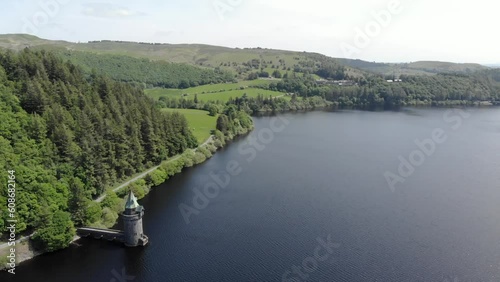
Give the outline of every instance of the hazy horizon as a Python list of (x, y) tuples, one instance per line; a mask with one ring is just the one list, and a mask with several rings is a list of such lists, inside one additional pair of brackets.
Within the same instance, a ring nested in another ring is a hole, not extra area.
[(68, 0), (43, 0), (39, 2), (24, 0), (6, 4), (0, 14), (9, 24), (0, 27), (1, 34), (28, 33), (45, 39), (78, 42), (98, 40), (112, 40), (180, 44), (205, 44), (236, 48), (264, 48), (285, 50), (315, 52), (338, 58), (347, 58), (390, 63), (424, 61), (437, 61), (461, 63), (478, 63), (486, 65), (500, 65), (500, 55), (495, 49), (500, 41), (493, 36), (494, 19), (498, 4), (489, 0), (480, 0), (473, 3), (458, 3), (447, 0), (436, 3), (429, 0), (414, 2), (398, 0), (354, 1), (350, 2), (313, 0), (306, 3), (281, 0), (270, 1), (256, 0), (190, 0), (180, 3), (153, 1), (135, 2), (130, 0), (101, 2)]

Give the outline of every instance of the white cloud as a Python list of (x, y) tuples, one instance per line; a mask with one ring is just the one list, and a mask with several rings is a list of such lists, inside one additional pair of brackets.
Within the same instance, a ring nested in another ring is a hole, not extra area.
[[(45, 28), (39, 35), (55, 39), (82, 41), (99, 39), (127, 40), (172, 43), (201, 43), (234, 47), (259, 47), (318, 52), (335, 57), (345, 56), (339, 46), (344, 42), (352, 43), (356, 28), (364, 28), (373, 18), (372, 13), (385, 9), (392, 0), (243, 0), (185, 0), (179, 1), (145, 0), (111, 0), (107, 3), (91, 2), (104, 0), (83, 0), (76, 2), (70, 1), (52, 21), (73, 31), (69, 37), (62, 37), (59, 29)], [(491, 0), (459, 1), (453, 0), (399, 0), (405, 9), (393, 18), (390, 25), (386, 27), (355, 57), (371, 61), (394, 61), (441, 60), (461, 62), (498, 63), (500, 59), (498, 48), (500, 41), (497, 35), (499, 2)], [(31, 19), (35, 12), (44, 11), (38, 6), (28, 5), (28, 1), (15, 1), (10, 8), (0, 12), (0, 17), (10, 23), (19, 22), (18, 26), (0, 25), (2, 33), (19, 32), (23, 18)], [(213, 4), (217, 1), (228, 4), (231, 8), (224, 13), (224, 22), (218, 17)]]
[(82, 13), (87, 16), (99, 17), (104, 18), (125, 18), (144, 15), (144, 13), (136, 11), (130, 10), (129, 8), (123, 7), (108, 3), (85, 3), (87, 4), (82, 4), (83, 8)]

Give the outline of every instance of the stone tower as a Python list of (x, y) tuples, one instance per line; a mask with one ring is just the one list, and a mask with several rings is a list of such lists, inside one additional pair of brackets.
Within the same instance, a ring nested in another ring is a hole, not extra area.
[(123, 236), (124, 244), (129, 247), (138, 246), (145, 246), (148, 242), (148, 238), (143, 232), (142, 218), (144, 215), (144, 208), (138, 204), (137, 199), (134, 195), (132, 191), (130, 191), (127, 198), (125, 206), (125, 210), (122, 214), (124, 226)]

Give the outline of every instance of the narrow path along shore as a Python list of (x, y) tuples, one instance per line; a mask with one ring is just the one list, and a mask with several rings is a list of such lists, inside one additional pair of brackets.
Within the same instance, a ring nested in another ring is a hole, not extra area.
[[(32, 236), (34, 235), (32, 233), (31, 235), (25, 236), (24, 236), (20, 238), (15, 241), (16, 245), (22, 242), (27, 240), (28, 239)], [(0, 250), (4, 249), (5, 248), (9, 247), (8, 242), (5, 243), (1, 244), (0, 245)]]
[[(113, 189), (114, 193), (134, 182), (145, 177), (148, 174), (157, 169), (160, 165), (153, 167), (130, 179)], [(199, 148), (213, 141), (213, 135), (211, 135), (205, 142), (194, 149), (187, 149), (193, 151), (195, 151)], [(20, 243), (29, 239), (34, 234), (30, 234), (32, 235), (24, 236), (16, 240), (16, 246), (19, 242)], [(178, 159), (183, 155), (179, 154), (164, 162), (168, 163), (174, 161)], [(0, 242), (0, 251), (4, 249), (9, 247), (8, 242), (3, 242), (5, 243)], [(105, 193), (95, 200), (98, 203), (105, 199), (106, 195)], [(77, 239), (77, 235), (73, 240)]]
[[(136, 181), (143, 178), (148, 174), (156, 170), (160, 165), (151, 168), (138, 175), (131, 179), (130, 179), (113, 189), (114, 192), (116, 192)], [(195, 149), (189, 149), (187, 150), (195, 151), (199, 148), (204, 146), (212, 141), (214, 136), (212, 134), (204, 143), (200, 145)], [(176, 160), (180, 158), (182, 154), (179, 154), (170, 159), (164, 162), (168, 163)], [(105, 192), (104, 194), (97, 198), (95, 201), (99, 203), (103, 201), (106, 196)]]

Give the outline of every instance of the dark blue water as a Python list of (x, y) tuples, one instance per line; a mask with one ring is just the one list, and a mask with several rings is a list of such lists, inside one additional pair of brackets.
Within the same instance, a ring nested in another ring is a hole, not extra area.
[[(145, 208), (144, 229), (151, 241), (147, 247), (130, 249), (104, 241), (81, 240), (80, 245), (56, 253), (43, 255), (19, 266), (15, 278), (0, 273), (0, 281), (307, 281), (472, 281), (500, 281), (500, 109), (471, 110), (466, 114), (452, 111), (445, 116), (446, 109), (413, 110), (397, 112), (319, 112), (283, 115), (289, 125), (283, 126), (283, 120), (273, 121), (272, 117), (255, 118), (256, 130), (249, 136), (240, 139), (219, 152), (208, 162), (186, 171), (153, 190), (141, 203)], [(193, 206), (194, 188), (202, 188), (214, 182), (210, 174), (227, 175), (227, 165), (237, 166), (238, 175), (231, 176), (229, 184), (210, 200), (207, 206), (190, 216), (188, 225), (179, 209), (180, 203)], [(414, 141), (431, 140), (436, 129), (444, 141), (436, 145), (427, 157)], [(402, 158), (408, 160), (411, 154), (417, 162), (413, 174), (402, 177), (397, 171)], [(390, 171), (405, 180), (391, 187), (383, 175)], [(259, 144), (252, 148), (247, 142), (256, 137)], [(322, 247), (329, 240), (329, 248)]]

